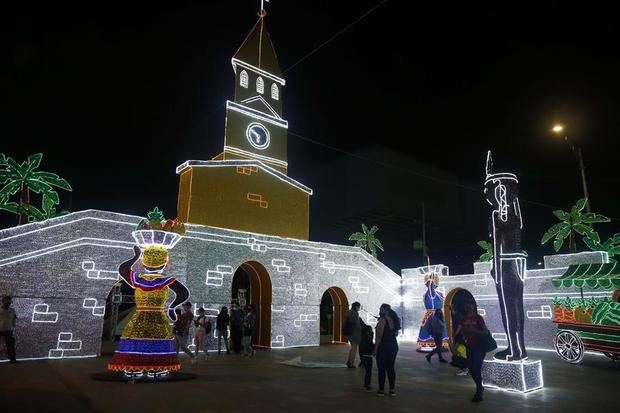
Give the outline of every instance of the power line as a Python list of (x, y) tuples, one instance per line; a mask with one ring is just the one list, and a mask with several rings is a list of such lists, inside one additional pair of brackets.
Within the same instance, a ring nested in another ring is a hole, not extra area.
[[(344, 150), (304, 136), (289, 130), (288, 135), (294, 136), (308, 142), (346, 155), (358, 159), (400, 172), (421, 177), (442, 184), (461, 188), (481, 194), (484, 192), (480, 189), (481, 188), (464, 185), (457, 182), (446, 180), (398, 166), (366, 157), (361, 155)], [(562, 207), (520, 198), (522, 202), (541, 207), (553, 210), (560, 209), (565, 209)]]
[(374, 6), (358, 18), (348, 25), (339, 31), (327, 40), (311, 51), (304, 56), (295, 63), (282, 72), (282, 76), (283, 75), (311, 56), (317, 52), (326, 45), (358, 23), (376, 10), (387, 2), (389, 0), (384, 0)]

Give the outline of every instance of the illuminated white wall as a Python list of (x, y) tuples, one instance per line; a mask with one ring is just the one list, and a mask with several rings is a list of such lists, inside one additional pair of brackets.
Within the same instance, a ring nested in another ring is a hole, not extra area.
[[(141, 218), (122, 214), (92, 210), (88, 210), (38, 223), (34, 223), (0, 231), (0, 294), (13, 294), (18, 317), (16, 333), (18, 358), (61, 358), (95, 356), (100, 350), (106, 298), (118, 278), (116, 271), (120, 263), (133, 256), (131, 232)], [(232, 279), (235, 270), (245, 261), (257, 261), (265, 267), (271, 277), (273, 294), (272, 321), (272, 347), (319, 345), (319, 306), (322, 295), (331, 286), (341, 287), (350, 302), (359, 301), (365, 310), (377, 315), (381, 303), (400, 304), (400, 277), (368, 254), (358, 248), (264, 236), (201, 226), (189, 225), (187, 234), (171, 252), (171, 272), (189, 287), (192, 302), (205, 307), (208, 315), (214, 315), (219, 308), (230, 303)], [(215, 349), (216, 341), (211, 337), (209, 347)], [(374, 321), (367, 312), (362, 311), (362, 316)], [(0, 359), (6, 361), (6, 354), (2, 353)]]
[[(596, 252), (584, 252), (584, 253), (548, 256), (544, 260), (544, 269), (528, 269), (524, 285), (525, 341), (528, 348), (554, 350), (553, 342), (557, 329), (552, 321), (552, 298), (569, 296), (575, 298), (580, 297), (580, 291), (576, 289), (557, 288), (552, 285), (551, 279), (562, 275), (571, 264), (599, 263), (608, 261), (606, 253)], [(441, 277), (439, 291), (445, 295), (454, 288), (463, 288), (471, 292), (478, 304), (478, 309), (497, 342), (499, 347), (506, 346), (507, 342), (499, 310), (499, 304), (495, 286), (490, 274), (490, 263), (474, 263), (474, 274), (456, 275)], [(402, 269), (403, 285), (404, 311), (403, 316), (407, 327), (405, 334), (413, 339), (417, 338), (418, 330), (424, 311), (422, 299), (425, 290), (421, 268)], [(594, 297), (610, 296), (611, 292), (584, 288), (584, 297), (596, 296)]]

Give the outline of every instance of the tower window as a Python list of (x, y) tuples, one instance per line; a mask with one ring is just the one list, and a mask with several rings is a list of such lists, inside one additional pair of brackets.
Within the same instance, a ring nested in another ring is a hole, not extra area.
[(246, 71), (244, 70), (242, 70), (240, 74), (240, 85), (245, 88), (248, 88), (249, 81), (248, 80), (248, 75)]
[(271, 98), (275, 100), (279, 100), (279, 89), (276, 83), (273, 83), (271, 86)]
[(264, 92), (264, 82), (262, 78), (263, 77), (258, 77), (256, 81), (256, 88), (257, 92), (263, 94)]

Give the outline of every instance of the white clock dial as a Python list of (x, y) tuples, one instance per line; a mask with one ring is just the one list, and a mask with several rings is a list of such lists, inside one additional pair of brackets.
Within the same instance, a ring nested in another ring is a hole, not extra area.
[(268, 147), (270, 142), (270, 135), (268, 130), (262, 124), (257, 122), (252, 122), (246, 130), (246, 137), (250, 144), (254, 147), (258, 149), (264, 149)]

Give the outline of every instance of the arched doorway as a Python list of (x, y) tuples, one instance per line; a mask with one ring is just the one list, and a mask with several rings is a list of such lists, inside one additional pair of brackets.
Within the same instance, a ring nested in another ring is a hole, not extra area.
[(320, 322), (322, 338), (327, 336), (329, 339), (324, 342), (343, 344), (348, 343), (342, 333), (342, 328), (349, 306), (348, 300), (343, 290), (338, 287), (329, 287), (324, 293), (321, 300), (320, 309)]
[(255, 261), (249, 261), (240, 265), (233, 276), (232, 285), (232, 302), (236, 302), (242, 306), (249, 304), (253, 304), (256, 314), (256, 328), (253, 335), (253, 345), (257, 347), (271, 348), (271, 316), (272, 294), (272, 284), (269, 274), (263, 265)]
[(467, 290), (462, 288), (456, 288), (448, 292), (444, 302), (444, 314), (449, 340), (450, 347), (452, 350), (453, 339), (454, 333), (464, 312), (465, 304), (472, 303), (477, 312), (477, 304), (475, 299), (471, 293)]

